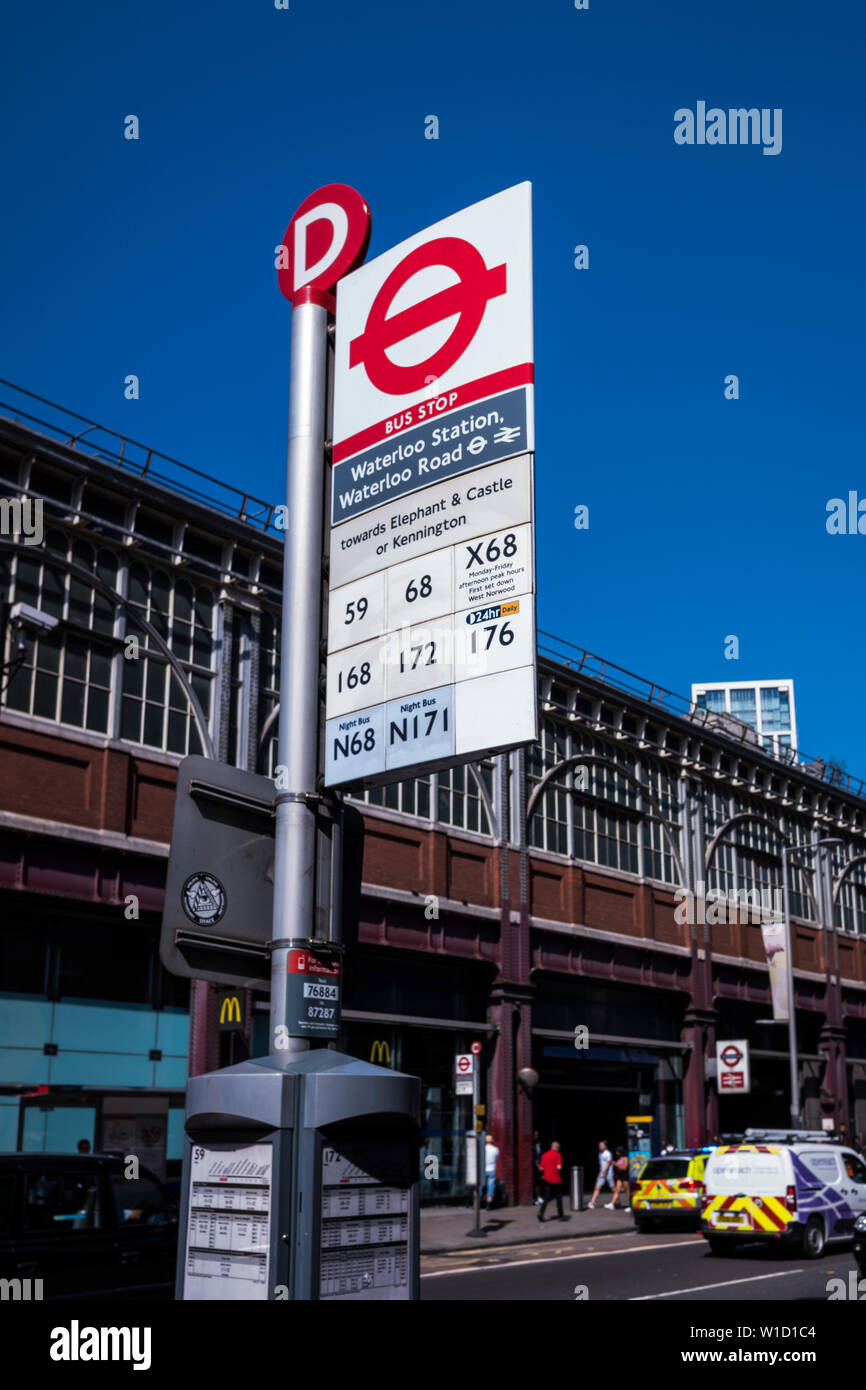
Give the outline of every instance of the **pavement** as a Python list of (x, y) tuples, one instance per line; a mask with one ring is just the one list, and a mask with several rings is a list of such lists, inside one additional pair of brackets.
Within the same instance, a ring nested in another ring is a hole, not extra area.
[(601, 1208), (571, 1212), (568, 1196), (563, 1199), (564, 1221), (557, 1219), (555, 1201), (547, 1206), (543, 1225), (537, 1220), (539, 1208), (531, 1205), (497, 1208), (489, 1213), (482, 1210), (480, 1220), (482, 1235), (471, 1235), (474, 1223), (472, 1207), (422, 1208), (420, 1217), (421, 1253), (426, 1254), (463, 1249), (467, 1250), (545, 1240), (558, 1241), (615, 1234), (634, 1233), (634, 1217), (622, 1208), (610, 1212)]

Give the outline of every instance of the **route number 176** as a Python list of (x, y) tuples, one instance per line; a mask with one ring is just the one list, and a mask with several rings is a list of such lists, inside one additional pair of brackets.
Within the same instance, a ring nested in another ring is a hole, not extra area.
[(485, 644), (481, 645), (482, 640), (478, 629), (472, 629), (470, 647), (473, 654), (480, 650), (489, 651), (498, 633), (498, 641), (501, 646), (508, 646), (513, 642), (515, 634), (509, 622), (505, 620), (504, 622), (484, 626), (483, 631), (488, 634)]

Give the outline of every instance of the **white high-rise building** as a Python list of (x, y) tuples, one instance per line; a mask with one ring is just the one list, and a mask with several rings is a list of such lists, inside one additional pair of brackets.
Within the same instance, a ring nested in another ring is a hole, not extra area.
[(771, 680), (692, 683), (691, 694), (693, 706), (711, 713), (728, 714), (755, 728), (761, 746), (779, 756), (782, 748), (797, 748), (797, 738), (793, 681), (789, 679)]

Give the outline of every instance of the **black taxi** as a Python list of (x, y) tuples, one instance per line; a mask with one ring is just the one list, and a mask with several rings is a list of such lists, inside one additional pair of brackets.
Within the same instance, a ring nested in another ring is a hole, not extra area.
[(135, 1176), (126, 1176), (131, 1166), (120, 1154), (85, 1154), (0, 1153), (0, 1278), (6, 1299), (58, 1300), (97, 1297), (172, 1298), (177, 1250), (177, 1207), (157, 1177), (142, 1167)]

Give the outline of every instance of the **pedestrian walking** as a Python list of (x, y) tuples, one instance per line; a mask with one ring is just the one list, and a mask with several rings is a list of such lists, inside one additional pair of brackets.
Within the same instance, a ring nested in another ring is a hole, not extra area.
[(624, 1209), (627, 1213), (631, 1210), (630, 1201), (629, 1166), (629, 1161), (622, 1147), (616, 1147), (614, 1155), (612, 1169), (615, 1183), (611, 1201), (605, 1205), (606, 1209), (616, 1210), (620, 1193), (624, 1188), (627, 1204)]
[(599, 1164), (596, 1184), (587, 1209), (594, 1209), (600, 1192), (604, 1185), (611, 1191), (613, 1184), (612, 1167), (613, 1157), (605, 1139), (598, 1141), (599, 1157)]
[(500, 1151), (492, 1136), (488, 1135), (486, 1140), (485, 1149), (486, 1206), (488, 1211), (492, 1210), (495, 1192), (496, 1174)]
[(543, 1225), (546, 1206), (551, 1200), (556, 1199), (558, 1216), (561, 1221), (570, 1219), (564, 1215), (562, 1205), (562, 1157), (560, 1149), (560, 1145), (557, 1141), (553, 1141), (549, 1150), (541, 1156), (540, 1167), (543, 1178), (543, 1200), (538, 1213), (538, 1219)]

